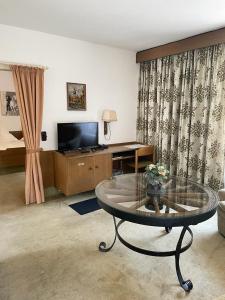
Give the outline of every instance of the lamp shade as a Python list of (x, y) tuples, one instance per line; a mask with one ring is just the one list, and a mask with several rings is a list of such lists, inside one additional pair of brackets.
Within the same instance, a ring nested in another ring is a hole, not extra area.
[(104, 110), (102, 116), (102, 120), (106, 122), (108, 122), (117, 121), (117, 116), (116, 111), (110, 110)]

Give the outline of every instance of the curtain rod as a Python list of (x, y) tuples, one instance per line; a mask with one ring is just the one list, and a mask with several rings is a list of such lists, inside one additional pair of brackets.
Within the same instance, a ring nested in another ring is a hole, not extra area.
[[(12, 62), (4, 61), (0, 61), (0, 64), (7, 65), (15, 65), (29, 67), (40, 68), (46, 70), (48, 70), (48, 67), (46, 66), (40, 65), (30, 64), (20, 63)], [(0, 68), (1, 70), (6, 71), (8, 70), (9, 72), (9, 69)]]

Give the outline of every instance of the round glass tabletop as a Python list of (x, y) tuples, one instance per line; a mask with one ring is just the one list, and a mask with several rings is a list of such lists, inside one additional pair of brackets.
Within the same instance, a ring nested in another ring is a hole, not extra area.
[(141, 224), (155, 226), (162, 226), (169, 227), (194, 225), (209, 219), (216, 211), (218, 203), (218, 198), (217, 193), (210, 188), (189, 180), (183, 178), (171, 176), (163, 183), (159, 193), (152, 192), (147, 185), (144, 174), (127, 174), (116, 176), (110, 180), (106, 180), (100, 183), (96, 188), (96, 193), (100, 206), (109, 213), (121, 219)]

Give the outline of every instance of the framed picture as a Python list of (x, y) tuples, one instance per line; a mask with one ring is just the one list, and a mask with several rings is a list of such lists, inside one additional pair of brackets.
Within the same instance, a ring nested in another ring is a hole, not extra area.
[(67, 109), (70, 110), (86, 110), (86, 84), (76, 83), (67, 83)]
[(16, 97), (16, 93), (14, 92), (4, 91), (3, 93), (3, 90), (0, 94), (1, 102), (1, 112), (2, 116), (19, 116), (19, 110)]

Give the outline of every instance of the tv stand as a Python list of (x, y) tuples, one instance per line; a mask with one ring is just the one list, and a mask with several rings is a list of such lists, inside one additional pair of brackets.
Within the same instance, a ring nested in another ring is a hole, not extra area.
[[(108, 145), (107, 149), (96, 148), (89, 152), (81, 153), (81, 151), (69, 151), (63, 154), (57, 151), (55, 153), (55, 179), (56, 187), (63, 192), (67, 196), (87, 191), (94, 190), (97, 184), (103, 180), (111, 178), (113, 174), (113, 166), (116, 169), (121, 169), (126, 172), (129, 171), (126, 162), (135, 160), (135, 153), (136, 149), (134, 144), (138, 142), (132, 142), (130, 143), (125, 143), (114, 145)], [(131, 144), (135, 147), (130, 147)]]
[(110, 153), (102, 153), (102, 151), (91, 152), (91, 151), (83, 153), (81, 151), (72, 152), (63, 154), (55, 151), (55, 181), (57, 189), (61, 191), (67, 196), (95, 189), (96, 185), (100, 182), (105, 179), (109, 179), (112, 175), (112, 161)]

